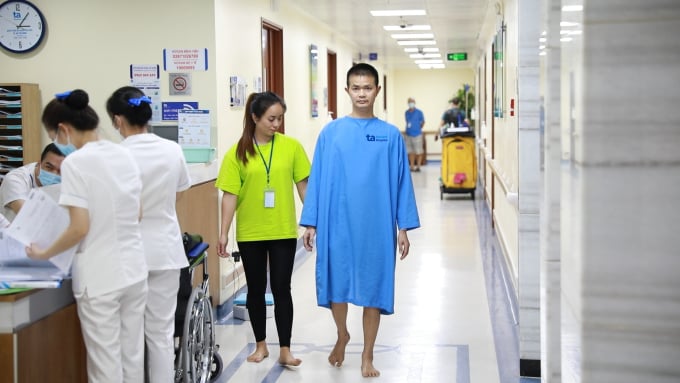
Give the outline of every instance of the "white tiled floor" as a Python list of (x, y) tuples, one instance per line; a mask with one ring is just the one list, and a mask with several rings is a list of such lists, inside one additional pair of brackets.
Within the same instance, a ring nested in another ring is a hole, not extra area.
[[(413, 175), (422, 227), (409, 233), (412, 253), (403, 261), (398, 262), (396, 274), (397, 284), (395, 314), (382, 317), (376, 348), (375, 365), (381, 372), (380, 382), (408, 382), (499, 383), (499, 371), (487, 297), (474, 202), (466, 195), (445, 194), (442, 202), (439, 193), (439, 163), (431, 162)], [(217, 340), (224, 363), (224, 370), (218, 382), (362, 382), (360, 371), (360, 354), (362, 346), (361, 309), (350, 306), (348, 322), (352, 337), (343, 368), (330, 367), (326, 359), (335, 341), (335, 330), (330, 311), (316, 306), (314, 274), (314, 255), (303, 257), (294, 274), (292, 288), (295, 305), (295, 316), (292, 344), (293, 353), (304, 361), (297, 370), (287, 370), (277, 365), (278, 345), (273, 317), (268, 320), (269, 358), (258, 365), (244, 361), (254, 343), (250, 323), (229, 319), (217, 328)]]

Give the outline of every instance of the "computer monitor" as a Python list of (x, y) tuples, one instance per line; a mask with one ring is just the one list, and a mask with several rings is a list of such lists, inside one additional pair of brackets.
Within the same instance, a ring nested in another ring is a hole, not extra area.
[(163, 138), (176, 142), (178, 142), (178, 136), (179, 130), (177, 125), (152, 125), (150, 131), (150, 132), (155, 134)]

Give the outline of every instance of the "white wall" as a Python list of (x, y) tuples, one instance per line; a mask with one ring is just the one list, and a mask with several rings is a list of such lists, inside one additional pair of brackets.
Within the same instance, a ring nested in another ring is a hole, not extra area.
[[(483, 24), (480, 37), (481, 45), (479, 50), (486, 53), (486, 63), (487, 99), (485, 105), (481, 99), (478, 104), (486, 108), (486, 124), (480, 124), (480, 139), (486, 142), (487, 153), (491, 153), (492, 144), (494, 148), (493, 166), (487, 166), (485, 189), (489, 196), (491, 195), (491, 183), (494, 176), (493, 169), (496, 170), (494, 181), (496, 185), (493, 204), (493, 217), (497, 224), (496, 228), (516, 286), (519, 273), (519, 246), (518, 242), (519, 224), (519, 215), (518, 206), (506, 198), (506, 194), (498, 184), (502, 184), (507, 188), (509, 193), (519, 193), (519, 166), (518, 143), (519, 130), (518, 115), (519, 108), (517, 102), (518, 97), (517, 82), (518, 58), (518, 34), (517, 0), (508, 0), (503, 3), (500, 14), (497, 14), (494, 7), (490, 7)], [(507, 25), (504, 61), (505, 93), (504, 117), (494, 117), (492, 108), (493, 92), (492, 87), (493, 81), (492, 72), (493, 60), (492, 43), (502, 20)], [(510, 116), (510, 99), (515, 99), (516, 107), (514, 116)], [(494, 126), (492, 138), (491, 129), (492, 118)], [(480, 61), (485, 58), (480, 53)]]
[[(51, 1), (47, 0), (31, 0), (41, 10), (46, 18), (47, 28), (47, 37), (38, 49), (28, 54), (18, 55), (5, 52), (0, 53), (0, 82), (26, 82), (39, 84), (44, 106), (57, 93), (81, 87), (90, 94), (90, 104), (100, 116), (102, 137), (118, 141), (120, 136), (112, 127), (105, 110), (105, 101), (116, 88), (130, 84), (130, 64), (161, 64), (161, 83), (163, 99), (167, 101), (199, 101), (200, 108), (215, 109), (215, 64), (213, 50), (215, 39), (212, 2), (197, 2), (191, 4), (191, 12), (187, 12), (187, 3), (181, 0), (147, 1), (120, 0), (113, 2), (78, 0)], [(209, 48), (208, 71), (192, 72), (193, 96), (168, 96), (167, 73), (162, 70), (163, 48)], [(47, 144), (47, 135), (43, 134), (43, 143)]]
[[(345, 73), (352, 63), (353, 44), (336, 36), (332, 32), (309, 16), (302, 13), (285, 2), (273, 9), (269, 0), (242, 1), (230, 0), (216, 3), (215, 15), (217, 64), (220, 69), (217, 75), (217, 88), (219, 129), (218, 133), (219, 151), (221, 156), (240, 137), (244, 112), (242, 108), (229, 108), (229, 76), (237, 75), (245, 78), (248, 83), (248, 91), (253, 92), (253, 79), (262, 74), (261, 51), (261, 23), (262, 18), (283, 28), (284, 78), (284, 94), (288, 109), (286, 115), (286, 133), (300, 140), (311, 158), (317, 134), (326, 122), (327, 108), (323, 100), (323, 89), (327, 87), (326, 60), (327, 48), (337, 53), (338, 81), (338, 112), (340, 116), (349, 113), (351, 106), (344, 92)], [(319, 117), (312, 119), (310, 109), (310, 73), (309, 44), (317, 45), (319, 53), (317, 94), (319, 98)]]

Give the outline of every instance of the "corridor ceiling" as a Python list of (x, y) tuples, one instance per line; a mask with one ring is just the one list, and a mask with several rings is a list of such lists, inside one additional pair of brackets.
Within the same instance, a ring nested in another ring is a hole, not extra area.
[[(378, 60), (389, 68), (418, 68), (414, 61), (392, 35), (404, 33), (433, 33), (443, 63), (448, 67), (468, 67), (473, 65), (477, 50), (479, 36), (488, 7), (494, 7), (496, 2), (492, 0), (286, 0), (305, 13), (330, 27), (335, 33), (357, 44), (357, 52), (353, 55), (354, 60), (368, 61), (370, 53), (377, 53)], [(376, 17), (370, 14), (374, 10), (426, 10), (426, 16), (388, 16)], [(468, 56), (468, 61), (447, 61), (447, 53), (466, 52)], [(405, 31), (409, 25), (431, 25), (431, 31)], [(400, 30), (386, 31), (384, 25), (400, 26)], [(425, 45), (420, 48), (429, 47)]]

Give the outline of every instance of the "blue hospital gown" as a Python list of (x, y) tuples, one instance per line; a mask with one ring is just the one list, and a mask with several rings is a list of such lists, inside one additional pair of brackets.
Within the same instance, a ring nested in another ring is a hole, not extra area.
[(341, 303), (345, 302), (364, 307), (379, 307), (381, 314), (392, 314), (394, 310), (394, 275), (397, 256), (397, 229), (413, 229), (420, 226), (406, 150), (402, 136), (396, 127), (377, 118), (367, 119), (344, 117), (333, 121), (326, 125), (318, 137), (301, 218), (301, 226), (316, 226), (316, 248), (317, 252), (316, 273), (317, 302), (319, 306), (330, 308), (331, 302)]

